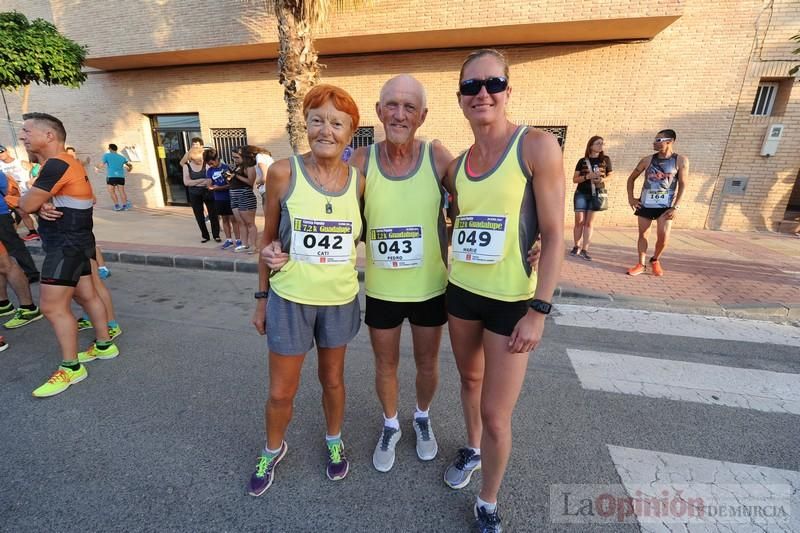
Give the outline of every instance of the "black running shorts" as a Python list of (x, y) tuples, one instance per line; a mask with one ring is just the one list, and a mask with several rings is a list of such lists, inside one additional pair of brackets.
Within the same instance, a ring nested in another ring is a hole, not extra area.
[(56, 243), (43, 239), (42, 243), (45, 253), (45, 258), (42, 265), (40, 283), (44, 284), (75, 287), (82, 276), (91, 275), (91, 260), (96, 258), (96, 252), (94, 236), (90, 231), (88, 234), (82, 234), (79, 238), (75, 235), (70, 236), (69, 243), (64, 243), (62, 239), (56, 239), (63, 242)]
[(527, 314), (529, 308), (527, 300), (508, 302), (494, 299), (473, 293), (449, 282), (446, 293), (448, 314), (464, 320), (481, 321), (485, 329), (497, 334), (510, 337), (518, 321)]
[(378, 329), (392, 329), (400, 325), (407, 318), (412, 325), (427, 327), (436, 327), (441, 326), (447, 322), (446, 298), (443, 294), (427, 300), (419, 302), (393, 302), (366, 296), (366, 302), (365, 323), (370, 327)]
[(649, 208), (643, 207), (635, 211), (635, 216), (646, 218), (652, 220), (656, 220), (662, 216), (669, 208)]

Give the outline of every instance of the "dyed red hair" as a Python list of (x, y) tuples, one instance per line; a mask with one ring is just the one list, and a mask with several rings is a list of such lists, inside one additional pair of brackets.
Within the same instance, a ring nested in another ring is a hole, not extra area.
[(360, 117), (358, 108), (352, 97), (344, 90), (336, 86), (325, 84), (320, 84), (313, 87), (306, 95), (303, 102), (303, 113), (306, 118), (309, 109), (317, 108), (330, 101), (336, 109), (349, 115), (352, 123), (351, 126), (354, 133), (358, 126)]

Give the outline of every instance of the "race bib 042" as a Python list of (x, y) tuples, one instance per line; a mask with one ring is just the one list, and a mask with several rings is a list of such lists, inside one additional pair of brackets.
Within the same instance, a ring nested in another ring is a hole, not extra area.
[(369, 233), (369, 244), (372, 255), (373, 264), (379, 268), (396, 269), (420, 267), (423, 260), (423, 235), (421, 226), (410, 226), (408, 227), (385, 227), (371, 229)]
[(296, 261), (328, 265), (346, 263), (350, 261), (353, 245), (353, 232), (352, 221), (323, 221), (298, 218), (294, 218), (291, 242), (291, 258)]
[(506, 216), (497, 216), (472, 215), (457, 217), (453, 226), (452, 245), (453, 258), (458, 261), (481, 264), (491, 264), (499, 262), (503, 258), (506, 229)]

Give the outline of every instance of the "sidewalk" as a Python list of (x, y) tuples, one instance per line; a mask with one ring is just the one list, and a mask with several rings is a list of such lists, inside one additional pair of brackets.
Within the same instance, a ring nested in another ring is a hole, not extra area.
[[(779, 320), (800, 321), (800, 239), (790, 235), (767, 233), (739, 233), (702, 230), (674, 230), (670, 244), (662, 259), (665, 276), (657, 279), (648, 273), (632, 278), (625, 274), (626, 269), (636, 263), (636, 228), (608, 228), (596, 230), (591, 248), (592, 262), (566, 255), (557, 294), (561, 298), (591, 298), (598, 304), (640, 308)], [(255, 273), (256, 256), (222, 251), (214, 240), (203, 245), (190, 208), (169, 207), (160, 209), (138, 208), (123, 213), (101, 208), (95, 210), (95, 233), (107, 261), (151, 265)], [(571, 248), (572, 227), (567, 227), (565, 234), (565, 250)], [(359, 249), (359, 270), (363, 271), (363, 245)], [(259, 230), (264, 219), (259, 216)], [(656, 239), (653, 231), (651, 249)], [(30, 246), (39, 248), (35, 240)]]

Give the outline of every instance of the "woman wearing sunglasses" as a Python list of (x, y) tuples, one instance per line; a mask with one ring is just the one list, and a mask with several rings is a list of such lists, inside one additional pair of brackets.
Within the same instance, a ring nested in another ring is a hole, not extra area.
[[(483, 49), (470, 54), (461, 67), (458, 102), (474, 134), (474, 142), (465, 154), (451, 163), (446, 175), (454, 191), (455, 220), (452, 241), (453, 259), (447, 292), (450, 338), (461, 380), (461, 398), (468, 439), (444, 474), (445, 483), (456, 490), (467, 486), (473, 472), (482, 468), (482, 485), (473, 511), (481, 531), (492, 532), (502, 531), (497, 506), (497, 496), (511, 450), (511, 417), (525, 378), (529, 353), (539, 344), (563, 257), (564, 177), (562, 154), (556, 139), (548, 133), (514, 124), (507, 119), (506, 110), (511, 94), (508, 66), (503, 55), (495, 50)], [(538, 275), (526, 261), (526, 254), (541, 233), (541, 247)]]

